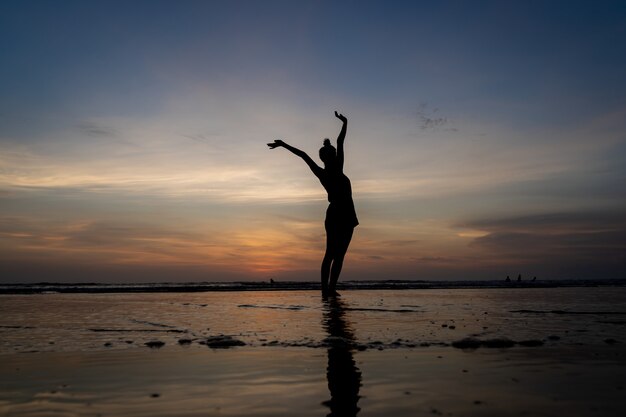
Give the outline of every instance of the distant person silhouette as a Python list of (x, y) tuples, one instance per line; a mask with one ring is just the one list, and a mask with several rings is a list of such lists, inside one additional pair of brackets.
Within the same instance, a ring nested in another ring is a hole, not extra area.
[(318, 178), (328, 194), (329, 207), (326, 212), (325, 226), (327, 239), (326, 244), (326, 250), (321, 267), (322, 295), (338, 296), (336, 286), (342, 267), (344, 258), (352, 238), (354, 228), (359, 224), (356, 214), (352, 196), (351, 184), (349, 178), (343, 173), (344, 157), (344, 143), (347, 127), (347, 118), (335, 111), (335, 116), (344, 123), (337, 139), (337, 148), (332, 146), (329, 139), (324, 139), (323, 146), (319, 151), (319, 155), (324, 164), (324, 169), (319, 166), (304, 152), (287, 144), (281, 140), (276, 140), (272, 143), (266, 144), (272, 149), (283, 147), (303, 159)]

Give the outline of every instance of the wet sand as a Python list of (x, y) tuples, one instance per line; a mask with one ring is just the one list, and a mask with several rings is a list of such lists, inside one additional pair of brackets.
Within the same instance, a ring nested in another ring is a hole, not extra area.
[(594, 416), (622, 416), (626, 410), (625, 392), (626, 378), (625, 288), (567, 289), (358, 291), (345, 293), (341, 301), (324, 301), (313, 291), (212, 294), (61, 294), (0, 296), (0, 415), (14, 416), (149, 416), (196, 415), (263, 416), (319, 415), (400, 416), (439, 415), (462, 416)]
[[(1, 356), (2, 375), (0, 401), (0, 414), (8, 416), (96, 416), (196, 416), (217, 415), (240, 416), (323, 416), (331, 413), (329, 384), (342, 381), (328, 380), (328, 351), (303, 348), (243, 348), (209, 351), (172, 347), (146, 352), (135, 350), (99, 352), (53, 353)], [(620, 416), (625, 411), (624, 394), (625, 359), (621, 350), (607, 347), (597, 351), (544, 348), (521, 348), (505, 352), (491, 351), (466, 352), (449, 348), (373, 351), (358, 352), (352, 357), (360, 379), (356, 401), (350, 401), (351, 395), (339, 399), (341, 408), (358, 410), (358, 416), (404, 416), (437, 415), (474, 416), (563, 416)]]

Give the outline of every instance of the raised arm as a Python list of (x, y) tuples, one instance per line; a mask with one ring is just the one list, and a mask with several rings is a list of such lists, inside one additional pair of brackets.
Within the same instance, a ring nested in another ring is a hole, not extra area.
[(339, 169), (343, 171), (344, 159), (344, 143), (346, 134), (347, 126), (347, 118), (343, 114), (339, 114), (336, 110), (334, 115), (343, 122), (342, 128), (337, 138), (337, 161)]
[(323, 169), (316, 164), (305, 152), (286, 143), (281, 140), (276, 140), (272, 143), (266, 144), (272, 149), (279, 147), (283, 147), (304, 160), (307, 164), (313, 173), (318, 177), (323, 173)]

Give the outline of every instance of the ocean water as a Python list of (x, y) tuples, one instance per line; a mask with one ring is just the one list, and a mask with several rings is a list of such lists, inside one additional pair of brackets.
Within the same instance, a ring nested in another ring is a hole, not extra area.
[(70, 351), (146, 348), (145, 343), (159, 341), (168, 346), (178, 346), (181, 339), (191, 342), (191, 347), (202, 348), (200, 343), (208, 337), (227, 336), (253, 347), (279, 346), (320, 348), (327, 345), (329, 313), (339, 314), (344, 326), (352, 332), (350, 342), (360, 349), (416, 348), (437, 345), (445, 346), (466, 338), (482, 340), (509, 339), (514, 342), (536, 341), (546, 345), (604, 345), (612, 340), (626, 342), (626, 287), (596, 287), (589, 288), (434, 289), (422, 290), (370, 290), (348, 291), (335, 303), (324, 301), (317, 291), (253, 291), (174, 293), (107, 293), (0, 295), (0, 353)]
[(626, 288), (622, 287), (558, 288), (405, 289), (344, 291), (340, 299), (323, 299), (317, 291), (247, 291), (209, 292), (0, 294), (0, 416), (361, 416), (603, 416), (622, 416), (626, 410), (623, 398), (626, 382)]

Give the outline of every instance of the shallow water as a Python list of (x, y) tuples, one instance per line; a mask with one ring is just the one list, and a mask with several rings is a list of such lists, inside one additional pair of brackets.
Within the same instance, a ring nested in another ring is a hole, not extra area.
[[(373, 350), (353, 353), (352, 361), (334, 363), (330, 350), (321, 349), (269, 347), (265, 349), (246, 347), (222, 350), (190, 350), (168, 347), (158, 350), (111, 350), (104, 352), (61, 352), (20, 355), (0, 355), (0, 415), (13, 416), (318, 416), (500, 416), (621, 416), (626, 410), (623, 399), (626, 359), (614, 347), (602, 346), (592, 356), (589, 351), (551, 348), (519, 348), (502, 352), (491, 349), (468, 352), (451, 348)], [(330, 372), (336, 369), (354, 368), (342, 376)], [(358, 376), (352, 383), (345, 383), (351, 376)]]
[[(199, 293), (81, 294), (0, 295), (0, 416), (82, 416), (103, 415), (128, 416), (388, 416), (442, 415), (459, 416), (622, 416), (626, 410), (623, 399), (626, 376), (626, 288), (494, 289), (346, 291), (340, 300), (323, 300), (315, 291)], [(484, 341), (509, 339), (509, 348), (458, 349), (455, 342), (468, 337)], [(246, 345), (221, 349), (206, 347), (209, 340), (238, 342)], [(151, 349), (144, 343), (158, 341), (165, 343), (160, 349)], [(515, 342), (533, 341), (530, 347)], [(191, 343), (178, 344), (182, 338)]]
[[(323, 347), (327, 334), (322, 325), (325, 310), (329, 308), (316, 291), (258, 291), (253, 292), (65, 294), (0, 295), (0, 353), (43, 351), (63, 351), (143, 348), (146, 342), (157, 340), (176, 345), (181, 338), (199, 341), (208, 336), (230, 335), (254, 347), (269, 345)], [(596, 288), (510, 289), (489, 289), (346, 291), (341, 298), (341, 309), (353, 332), (353, 341), (363, 348), (387, 348), (410, 347), (429, 344), (448, 344), (467, 337), (483, 339), (506, 338), (516, 341), (540, 340), (547, 344), (570, 345), (582, 344), (601, 345), (610, 339), (626, 341), (626, 287)]]

